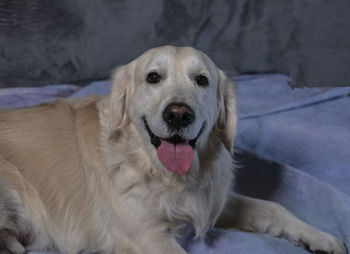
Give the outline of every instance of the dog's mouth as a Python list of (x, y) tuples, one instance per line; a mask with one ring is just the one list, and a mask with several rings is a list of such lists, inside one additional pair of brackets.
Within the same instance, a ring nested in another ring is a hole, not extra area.
[(168, 138), (161, 138), (155, 135), (150, 128), (145, 118), (143, 118), (145, 128), (150, 138), (150, 140), (153, 145), (157, 150), (157, 154), (160, 161), (168, 171), (177, 173), (181, 174), (185, 174), (190, 168), (192, 163), (197, 141), (204, 129), (205, 125), (204, 122), (198, 134), (195, 138), (191, 140), (187, 140), (178, 134), (176, 134)]

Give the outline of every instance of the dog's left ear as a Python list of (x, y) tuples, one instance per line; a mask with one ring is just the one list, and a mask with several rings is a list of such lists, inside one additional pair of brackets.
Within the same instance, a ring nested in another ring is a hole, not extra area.
[(219, 70), (218, 87), (217, 95), (218, 97), (218, 103), (219, 115), (217, 123), (217, 126), (221, 133), (222, 142), (230, 153), (234, 152), (233, 151), (233, 143), (236, 132), (237, 117), (236, 115), (235, 94), (234, 83), (225, 75), (223, 71)]
[(110, 127), (113, 131), (110, 138), (118, 138), (120, 129), (127, 125), (130, 119), (127, 113), (127, 108), (131, 93), (132, 88), (133, 76), (131, 73), (133, 68), (132, 67), (132, 63), (122, 66), (118, 67), (113, 73), (112, 78), (112, 84), (111, 93), (109, 99), (109, 111)]

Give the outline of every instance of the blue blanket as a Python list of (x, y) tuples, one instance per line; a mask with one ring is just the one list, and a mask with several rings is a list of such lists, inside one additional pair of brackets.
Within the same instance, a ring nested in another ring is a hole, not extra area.
[[(288, 77), (278, 74), (270, 75), (259, 75), (241, 76), (234, 78), (237, 84), (239, 121), (236, 142), (236, 158), (241, 165), (237, 175), (236, 191), (251, 196), (275, 201), (281, 203), (301, 219), (318, 228), (336, 235), (350, 246), (350, 183), (350, 96), (350, 88), (306, 88), (293, 90), (287, 85)], [(205, 239), (194, 240), (191, 230), (187, 231), (179, 241), (190, 254), (211, 253), (224, 254), (228, 253), (265, 254), (285, 253), (283, 254), (307, 253), (306, 251), (295, 246), (283, 239), (275, 238), (268, 235), (218, 229), (212, 229)], [(91, 94), (107, 94), (110, 86), (109, 80), (93, 83), (83, 88), (72, 85), (61, 85), (36, 88), (9, 88), (0, 90), (0, 108), (31, 106), (43, 102), (52, 101), (59, 97), (79, 97)]]

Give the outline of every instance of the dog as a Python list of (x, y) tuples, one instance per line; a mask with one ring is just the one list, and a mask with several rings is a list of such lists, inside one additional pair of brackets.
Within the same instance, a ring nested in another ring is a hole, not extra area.
[(234, 136), (236, 132), (236, 118), (234, 85), (206, 54), (189, 47), (164, 46), (148, 50), (134, 61), (116, 69), (113, 75), (111, 92), (108, 96), (61, 100), (29, 108), (4, 110), (0, 114), (0, 253), (20, 254), (30, 251), (50, 251), (54, 253), (78, 253), (82, 251), (125, 254), (186, 254), (185, 250), (179, 245), (175, 238), (186, 224), (192, 225), (198, 238), (202, 236), (212, 227), (236, 228), (284, 237), (298, 245), (307, 246), (309, 250), (337, 254), (346, 253), (346, 248), (340, 240), (305, 223), (298, 219), (277, 203), (250, 198), (233, 193), (234, 169), (232, 158)]

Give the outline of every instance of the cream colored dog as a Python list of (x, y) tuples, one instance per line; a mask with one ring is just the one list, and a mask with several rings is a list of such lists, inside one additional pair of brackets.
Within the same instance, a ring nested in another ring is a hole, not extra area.
[(117, 69), (114, 74), (111, 94), (103, 98), (92, 97), (75, 100), (63, 100), (30, 108), (1, 111), (0, 116), (0, 253), (23, 253), (27, 251), (49, 251), (61, 253), (77, 253), (83, 250), (105, 253), (130, 254), (184, 254), (185, 252), (173, 237), (183, 225), (192, 224), (198, 236), (202, 236), (213, 226), (269, 233), (276, 236), (282, 236), (299, 245), (307, 245), (311, 251), (320, 250), (335, 254), (341, 254), (346, 252), (341, 241), (302, 222), (276, 203), (248, 198), (232, 193), (234, 174), (231, 156), (236, 123), (234, 85), (204, 53), (188, 47), (173, 47), (167, 46), (149, 50), (134, 61)]

